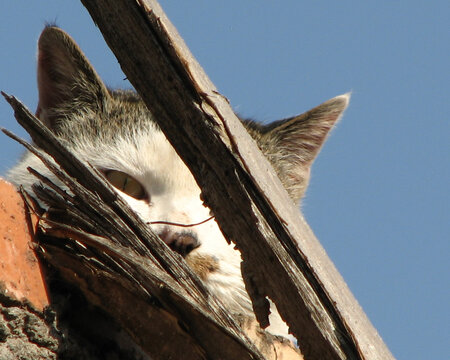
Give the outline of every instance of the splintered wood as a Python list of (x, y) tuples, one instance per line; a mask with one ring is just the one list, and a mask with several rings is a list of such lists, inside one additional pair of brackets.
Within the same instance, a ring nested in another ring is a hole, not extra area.
[[(152, 0), (116, 0), (113, 7), (108, 0), (82, 0), (129, 79), (180, 156), (190, 169), (202, 190), (202, 198), (213, 211), (223, 233), (241, 251), (243, 276), (258, 321), (264, 328), (268, 317), (268, 298), (273, 301), (292, 332), (305, 359), (348, 359), (385, 360), (394, 359), (303, 218), (291, 202), (275, 173), (234, 114), (225, 97), (218, 93), (156, 1)], [(212, 295), (179, 255), (167, 250), (165, 245), (113, 190), (98, 171), (84, 164), (66, 149), (50, 131), (14, 98), (3, 94), (14, 109), (17, 120), (30, 133), (33, 146), (4, 131), (37, 155), (70, 191), (66, 192), (39, 173), (32, 172), (43, 185), (34, 186), (35, 195), (48, 205), (48, 210), (39, 219), (40, 244), (45, 258), (69, 282), (82, 292), (89, 302), (99, 307), (117, 322), (152, 359), (301, 359), (299, 352), (288, 342), (273, 337), (262, 331), (257, 323), (234, 319), (218, 300)]]

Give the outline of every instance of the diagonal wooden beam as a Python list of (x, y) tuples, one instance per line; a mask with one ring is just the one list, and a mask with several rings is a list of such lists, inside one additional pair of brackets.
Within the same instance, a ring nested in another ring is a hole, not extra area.
[(352, 295), (344, 281), (302, 217), (293, 205), (267, 161), (259, 151), (234, 114), (225, 97), (221, 96), (196, 61), (156, 1), (152, 0), (118, 0), (113, 3), (106, 0), (82, 0), (119, 62), (125, 74), (144, 100), (171, 143), (188, 166), (202, 189), (204, 201), (213, 211), (226, 237), (236, 243), (243, 256), (244, 277), (254, 304), (255, 313), (263, 325), (267, 320), (266, 296), (271, 298), (297, 338), (306, 359), (393, 359), (391, 354)]

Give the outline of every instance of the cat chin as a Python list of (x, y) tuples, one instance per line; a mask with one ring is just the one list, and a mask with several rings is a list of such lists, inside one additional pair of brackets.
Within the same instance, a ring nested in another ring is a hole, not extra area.
[(241, 315), (253, 317), (252, 305), (247, 293), (245, 287), (240, 271), (240, 268), (229, 269), (228, 265), (221, 262), (218, 270), (211, 273), (209, 275), (205, 281), (205, 283), (208, 288), (224, 305), (229, 311), (235, 315)]

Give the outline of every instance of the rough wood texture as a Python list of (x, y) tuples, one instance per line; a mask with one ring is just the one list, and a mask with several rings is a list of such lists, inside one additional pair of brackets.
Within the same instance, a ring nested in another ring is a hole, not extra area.
[[(48, 261), (61, 271), (66, 279), (76, 284), (91, 302), (104, 308), (128, 330), (154, 359), (165, 359), (171, 356), (196, 359), (207, 357), (229, 359), (262, 359), (263, 357), (249, 341), (241, 329), (209, 292), (178, 254), (170, 250), (127, 205), (97, 171), (84, 165), (61, 145), (49, 130), (14, 98), (3, 94), (15, 110), (16, 119), (30, 134), (35, 144), (52, 155), (53, 159), (45, 153), (17, 138), (8, 131), (4, 131), (37, 155), (74, 195), (68, 194), (47, 179), (34, 172), (46, 187), (35, 186), (36, 196), (49, 205), (49, 210), (41, 220), (39, 226), (45, 234), (67, 241), (52, 241), (48, 238), (45, 244)], [(150, 308), (156, 301), (174, 317), (173, 324), (180, 329), (173, 335), (187, 341), (186, 347), (170, 346), (164, 354), (157, 342), (149, 341), (149, 335), (155, 334), (168, 319), (156, 320), (160, 314)]]
[[(80, 329), (70, 323), (71, 314), (76, 314), (78, 321), (93, 325), (92, 329), (114, 328), (110, 320), (105, 328), (105, 317), (97, 318), (93, 312), (77, 306), (76, 302), (67, 300), (67, 292), (62, 296), (52, 287), (52, 301), (49, 307), (48, 288), (43, 276), (44, 270), (50, 270), (38, 262), (34, 249), (36, 245), (33, 238), (37, 217), (27, 211), (24, 202), (14, 186), (0, 179), (0, 360), (30, 360), (82, 359), (87, 360), (98, 360), (107, 358), (112, 354), (120, 358), (146, 360), (145, 357), (134, 356), (135, 350), (121, 348), (117, 337), (111, 331), (107, 337), (104, 331), (94, 337), (86, 328)], [(101, 341), (109, 337), (110, 344), (107, 348)], [(27, 214), (31, 215), (29, 220)]]
[(244, 276), (254, 303), (255, 312), (262, 325), (267, 323), (266, 295), (272, 299), (298, 339), (306, 359), (392, 359), (392, 356), (305, 222), (291, 203), (276, 176), (241, 125), (224, 97), (219, 95), (155, 0), (117, 0), (113, 5), (107, 0), (82, 0), (118, 59), (127, 77), (141, 95), (170, 141), (191, 170), (202, 188), (204, 200), (213, 210), (224, 234), (238, 246), (244, 257)]
[[(150, 355), (152, 359), (200, 359), (209, 358), (232, 359), (278, 359), (281, 355), (291, 359), (302, 359), (289, 342), (284, 342), (260, 331), (255, 331), (255, 325), (245, 320), (246, 328), (254, 340), (258, 340), (259, 351), (247, 338), (243, 331), (202, 284), (180, 256), (170, 250), (127, 206), (98, 172), (82, 164), (63, 147), (48, 129), (14, 98), (4, 95), (14, 108), (17, 120), (30, 134), (33, 140), (43, 151), (37, 149), (5, 130), (6, 134), (20, 142), (39, 157), (70, 191), (66, 192), (46, 178), (31, 169), (29, 170), (46, 186), (38, 185), (34, 187), (35, 194), (50, 207), (45, 212), (34, 204), (28, 193), (22, 193), (32, 211), (39, 216), (38, 228), (41, 232), (39, 248), (46, 250), (41, 253), (60, 273), (64, 279), (82, 291), (90, 304), (96, 305), (112, 317), (113, 322), (129, 333), (138, 346), (120, 350), (139, 354), (125, 357), (131, 359), (148, 359), (141, 352)], [(107, 336), (121, 338), (120, 331)], [(81, 317), (86, 309), (76, 308)], [(91, 322), (89, 328), (97, 327), (98, 322)]]

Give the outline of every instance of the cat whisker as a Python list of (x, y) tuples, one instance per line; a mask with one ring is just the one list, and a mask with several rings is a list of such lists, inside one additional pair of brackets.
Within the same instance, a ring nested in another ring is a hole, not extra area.
[(215, 217), (213, 216), (210, 217), (200, 222), (196, 223), (188, 224), (184, 224), (166, 221), (155, 221), (147, 222), (147, 224), (153, 225), (158, 224), (162, 224), (174, 226), (183, 227), (192, 227), (200, 225), (205, 223), (209, 221)]

